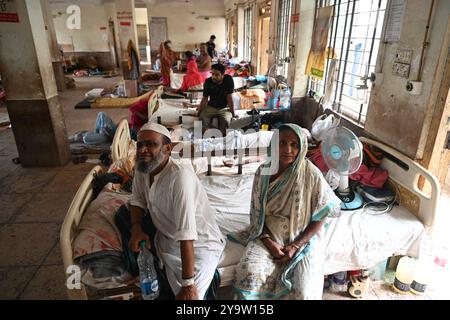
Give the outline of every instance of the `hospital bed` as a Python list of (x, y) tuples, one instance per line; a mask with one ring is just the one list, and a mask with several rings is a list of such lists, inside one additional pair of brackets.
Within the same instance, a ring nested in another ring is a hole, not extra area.
[[(337, 218), (329, 218), (325, 227), (319, 234), (325, 242), (325, 255), (324, 274), (331, 274), (342, 271), (364, 269), (370, 268), (394, 255), (402, 255), (419, 256), (422, 241), (432, 235), (436, 219), (436, 206), (440, 191), (437, 179), (422, 167), (393, 149), (377, 141), (361, 138), (363, 142), (376, 146), (384, 152), (385, 156), (381, 166), (389, 171), (389, 178), (399, 191), (398, 199), (400, 204), (387, 213), (381, 214), (367, 210), (345, 211)], [(208, 195), (211, 205), (216, 211), (216, 219), (224, 235), (228, 233), (246, 228), (250, 221), (249, 217), (250, 201), (253, 175), (260, 163), (251, 163), (241, 176), (226, 169), (222, 172), (213, 169), (214, 176), (205, 174), (205, 167), (194, 163), (193, 167)], [(79, 188), (65, 217), (61, 230), (60, 242), (65, 270), (74, 264), (73, 253), (73, 244), (78, 232), (80, 222), (93, 199), (91, 183), (94, 174), (102, 172), (101, 167), (96, 166), (86, 177)], [(218, 270), (221, 276), (221, 286), (228, 286), (233, 284), (235, 268), (241, 257), (244, 248), (238, 244), (228, 241), (226, 247), (219, 263)], [(120, 123), (113, 144), (113, 160), (126, 155), (131, 145), (127, 125)], [(79, 289), (68, 289), (69, 299), (89, 299), (86, 286), (82, 282)], [(419, 189), (419, 176), (427, 181), (428, 189), (426, 193)], [(136, 286), (130, 286), (129, 291), (136, 291)]]
[[(172, 127), (181, 124), (184, 128), (189, 129), (194, 127), (194, 121), (201, 121), (197, 116), (197, 110), (193, 107), (184, 107), (190, 104), (190, 99), (158, 99), (159, 106), (156, 111), (148, 114), (149, 122), (159, 123), (168, 127)], [(237, 129), (246, 127), (252, 124), (265, 114), (270, 113), (275, 111), (261, 110), (260, 111), (259, 115), (251, 114), (246, 113), (250, 110), (235, 108), (235, 112), (238, 118), (233, 118), (230, 123), (230, 129)], [(232, 94), (235, 101), (235, 106), (239, 106), (239, 98), (236, 94)]]

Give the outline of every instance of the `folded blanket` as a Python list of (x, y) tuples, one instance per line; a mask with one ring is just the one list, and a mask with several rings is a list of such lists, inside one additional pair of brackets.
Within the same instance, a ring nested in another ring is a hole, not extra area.
[(132, 98), (116, 98), (104, 97), (96, 98), (92, 104), (91, 103), (91, 108), (126, 108), (130, 106), (130, 105), (143, 99), (147, 99), (151, 95), (152, 91), (150, 91), (140, 96)]

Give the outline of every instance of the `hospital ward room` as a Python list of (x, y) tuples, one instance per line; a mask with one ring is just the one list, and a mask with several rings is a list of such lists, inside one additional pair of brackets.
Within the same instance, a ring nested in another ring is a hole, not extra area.
[[(450, 86), (450, 0), (432, 0), (17, 0), (0, 2), (0, 282), (0, 300), (182, 300), (265, 301), (263, 313), (282, 314), (267, 301), (284, 300), (450, 300), (450, 276)], [(192, 314), (192, 310), (186, 305), (175, 313)]]

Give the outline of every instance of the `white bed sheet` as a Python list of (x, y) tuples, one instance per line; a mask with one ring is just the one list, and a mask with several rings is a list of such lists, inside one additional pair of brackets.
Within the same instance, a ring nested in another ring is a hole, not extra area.
[(329, 225), (319, 235), (325, 242), (325, 274), (331, 274), (342, 271), (370, 268), (392, 255), (404, 255), (419, 256), (420, 242), (427, 238), (423, 224), (403, 206), (395, 206), (389, 213), (378, 215), (370, 210), (366, 212), (360, 210), (349, 212), (344, 212), (339, 218), (329, 219)]
[[(350, 211), (343, 212), (339, 218), (328, 219), (328, 224), (318, 236), (325, 241), (325, 274), (332, 274), (336, 272), (369, 268), (393, 255), (407, 255), (418, 256), (421, 241), (427, 236), (423, 224), (403, 206), (396, 206), (388, 213), (380, 215), (366, 213), (362, 210)], [(207, 193), (213, 207), (217, 212), (217, 221), (224, 235), (236, 231), (245, 229), (250, 223), (249, 215), (253, 175), (244, 175), (231, 177), (220, 176), (210, 177), (201, 177), (201, 181)], [(219, 267), (224, 267), (234, 265), (238, 263), (245, 247), (228, 241), (227, 245), (219, 263)]]
[[(231, 232), (235, 232), (246, 228), (250, 222), (250, 218), (249, 213), (250, 209), (251, 191), (254, 174), (249, 175), (235, 176), (230, 177), (222, 176), (217, 176), (201, 177), (200, 180), (207, 194), (212, 207), (216, 210), (216, 220), (220, 229), (225, 237)], [(233, 266), (239, 262), (243, 252), (244, 247), (239, 244), (229, 241), (228, 240), (224, 251), (219, 262), (219, 267)]]

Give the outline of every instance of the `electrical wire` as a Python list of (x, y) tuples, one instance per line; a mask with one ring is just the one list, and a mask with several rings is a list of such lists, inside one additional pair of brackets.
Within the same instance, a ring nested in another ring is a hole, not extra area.
[(394, 183), (390, 182), (390, 184), (394, 186), (396, 190), (394, 190), (394, 198), (393, 200), (389, 202), (384, 202), (386, 201), (380, 202), (370, 201), (364, 204), (362, 208), (363, 213), (371, 215), (382, 215), (387, 213), (391, 211), (395, 204), (399, 203), (398, 201), (400, 192), (398, 186)]

